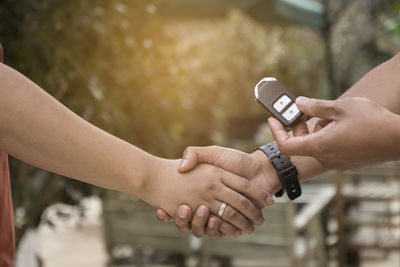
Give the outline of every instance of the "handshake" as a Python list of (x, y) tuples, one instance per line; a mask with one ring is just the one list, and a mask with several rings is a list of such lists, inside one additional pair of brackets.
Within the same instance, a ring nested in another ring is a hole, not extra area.
[[(183, 203), (176, 212), (160, 205), (163, 209), (157, 209), (157, 217), (164, 222), (171, 220), (170, 214), (175, 214), (175, 224), (184, 233), (192, 231), (196, 237), (202, 237), (205, 233), (216, 240), (226, 235), (238, 237), (244, 232), (250, 234), (255, 232), (254, 225), (262, 225), (264, 221), (261, 209), (274, 203), (272, 196), (282, 187), (276, 171), (269, 161), (268, 157), (260, 150), (248, 154), (237, 150), (214, 146), (210, 147), (190, 147), (185, 150), (182, 160), (177, 162), (179, 174), (187, 177), (180, 177), (184, 180), (181, 189), (177, 183), (173, 185), (185, 198)], [(175, 196), (170, 195), (164, 199), (164, 204)], [(192, 211), (196, 211), (193, 215)]]
[[(274, 203), (272, 196), (282, 188), (276, 171), (265, 154), (260, 150), (248, 154), (232, 149), (212, 146), (210, 147), (191, 147), (187, 148), (181, 161), (175, 162), (175, 174), (170, 175), (169, 183), (164, 183), (164, 192), (171, 192), (163, 195), (163, 200), (152, 204), (158, 208), (157, 217), (162, 221), (169, 221), (173, 214), (176, 226), (183, 232), (192, 231), (195, 236), (200, 237), (206, 234), (215, 239), (228, 235), (238, 237), (244, 232), (250, 234), (255, 231), (254, 225), (262, 225), (264, 221), (261, 209)], [(313, 118), (306, 122), (302, 121), (294, 126), (291, 133), (288, 133), (280, 122), (272, 117), (268, 120), (271, 130), (282, 153), (291, 156), (291, 160), (297, 168), (300, 181), (313, 177), (330, 169), (338, 169), (342, 170), (400, 158), (398, 145), (392, 140), (398, 140), (400, 123), (400, 115), (391, 112), (377, 103), (365, 98), (347, 98), (331, 101), (311, 99), (300, 97), (295, 101), (300, 110)], [(174, 204), (166, 203), (175, 198)], [(172, 185), (175, 189), (169, 189)]]

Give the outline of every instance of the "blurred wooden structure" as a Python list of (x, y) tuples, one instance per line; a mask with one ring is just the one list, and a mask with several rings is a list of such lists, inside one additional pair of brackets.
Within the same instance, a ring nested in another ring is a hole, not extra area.
[[(118, 264), (135, 264), (135, 266), (142, 266), (141, 251), (149, 248), (154, 251), (159, 251), (182, 254), (183, 258), (193, 255), (199, 257), (199, 265), (208, 267), (213, 257), (225, 259), (225, 267), (231, 263), (230, 259), (235, 257), (261, 260), (267, 263), (273, 261), (273, 267), (279, 266), (275, 262), (281, 262), (287, 266), (306, 266), (307, 261), (311, 258), (318, 261), (319, 266), (324, 266), (326, 259), (325, 233), (322, 220), (323, 212), (334, 197), (335, 193), (334, 186), (305, 186), (303, 195), (297, 202), (291, 202), (284, 198), (280, 200), (273, 206), (264, 209), (266, 220), (265, 225), (257, 228), (257, 233), (250, 236), (246, 235), (236, 239), (227, 237), (217, 241), (208, 238), (198, 239), (190, 235), (183, 235), (175, 227), (174, 223), (160, 223), (154, 215), (155, 209), (140, 201), (136, 200), (126, 195), (112, 192), (107, 195), (103, 204), (105, 237), (110, 258), (109, 266), (122, 266)], [(132, 252), (123, 261), (118, 253), (118, 249), (125, 247), (129, 248)]]
[(395, 250), (400, 252), (400, 162), (389, 162), (381, 165), (359, 169), (354, 171), (340, 172), (336, 174), (335, 181), (337, 188), (337, 196), (336, 207), (338, 222), (338, 243), (339, 253), (338, 258), (339, 266), (356, 266), (359, 264), (358, 253), (363, 250), (371, 249), (381, 251), (383, 256), (387, 255), (387, 252)]
[(110, 257), (109, 266), (119, 266), (133, 263), (137, 266), (143, 266), (142, 252), (149, 249), (153, 251), (160, 251), (181, 254), (183, 257), (188, 256), (194, 251), (190, 244), (191, 235), (184, 235), (177, 229), (173, 223), (163, 223), (159, 222), (155, 215), (155, 209), (142, 201), (121, 193), (112, 192), (108, 192), (105, 200), (103, 203), (104, 225), (105, 229), (105, 237), (108, 253)]

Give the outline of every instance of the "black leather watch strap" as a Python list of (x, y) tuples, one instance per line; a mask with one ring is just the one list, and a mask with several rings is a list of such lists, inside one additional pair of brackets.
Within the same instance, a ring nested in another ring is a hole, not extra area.
[(260, 148), (269, 158), (270, 161), (276, 170), (279, 178), (282, 185), (282, 189), (275, 194), (276, 197), (281, 197), (285, 191), (287, 192), (289, 199), (293, 200), (301, 195), (301, 187), (298, 178), (298, 173), (296, 167), (292, 163), (289, 157), (280, 154), (278, 146), (275, 141), (261, 147)]

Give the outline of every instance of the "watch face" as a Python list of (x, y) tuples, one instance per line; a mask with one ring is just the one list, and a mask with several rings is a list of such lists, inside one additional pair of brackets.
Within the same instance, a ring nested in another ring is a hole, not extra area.
[(263, 78), (255, 87), (255, 95), (256, 99), (267, 111), (281, 122), (284, 126), (289, 127), (294, 125), (301, 119), (304, 114), (298, 109), (295, 103), (296, 97), (281, 83), (274, 78)]

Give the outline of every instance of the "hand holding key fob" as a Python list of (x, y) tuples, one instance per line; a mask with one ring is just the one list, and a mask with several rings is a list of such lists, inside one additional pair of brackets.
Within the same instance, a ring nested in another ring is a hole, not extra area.
[(295, 103), (296, 97), (281, 83), (274, 78), (263, 78), (255, 87), (255, 96), (257, 101), (265, 108), (286, 127), (291, 127), (295, 125), (304, 115), (297, 107)]

